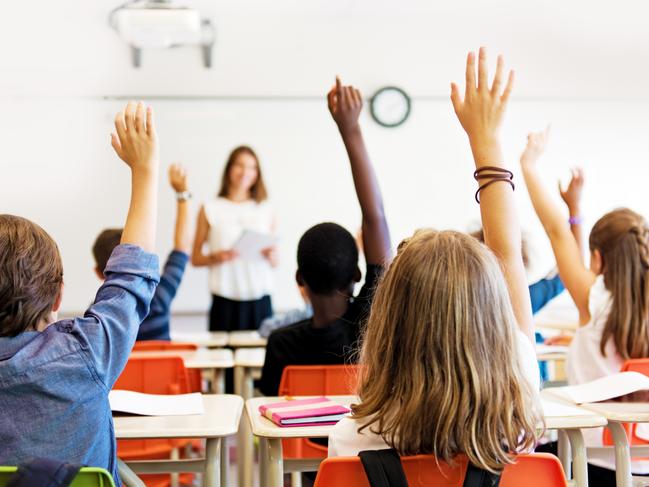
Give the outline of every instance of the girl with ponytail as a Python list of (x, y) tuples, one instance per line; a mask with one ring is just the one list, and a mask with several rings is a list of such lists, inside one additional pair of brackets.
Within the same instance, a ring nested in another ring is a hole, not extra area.
[[(619, 209), (609, 212), (599, 219), (592, 229), (589, 237), (590, 267), (586, 267), (581, 258), (579, 247), (562, 212), (552, 199), (549, 191), (543, 186), (536, 162), (545, 149), (548, 137), (546, 132), (529, 134), (526, 148), (521, 157), (522, 170), (533, 206), (550, 240), (557, 263), (560, 277), (579, 311), (579, 327), (570, 345), (567, 364), (568, 380), (570, 384), (579, 384), (618, 372), (626, 359), (649, 358), (649, 228), (643, 216), (628, 209)], [(611, 453), (611, 459), (589, 459), (589, 486), (615, 486), (614, 461)], [(602, 446), (601, 430), (583, 430), (587, 446)], [(632, 464), (632, 472), (640, 474), (649, 473), (649, 462), (638, 462)]]

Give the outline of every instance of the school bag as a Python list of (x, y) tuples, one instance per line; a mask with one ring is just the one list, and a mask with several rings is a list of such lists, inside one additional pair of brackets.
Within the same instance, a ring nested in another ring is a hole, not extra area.
[[(399, 455), (395, 449), (383, 449), (381, 450), (371, 450), (359, 452), (359, 456), (371, 487), (408, 487), (408, 484)], [(498, 487), (500, 480), (500, 475), (489, 472), (469, 463), (464, 481), (463, 487)]]

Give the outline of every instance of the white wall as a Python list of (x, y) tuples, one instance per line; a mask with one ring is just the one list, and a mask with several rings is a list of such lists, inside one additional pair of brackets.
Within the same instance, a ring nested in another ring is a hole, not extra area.
[[(66, 275), (65, 311), (83, 309), (98, 286), (92, 272), (91, 245), (100, 228), (121, 225), (127, 209), (128, 172), (110, 151), (111, 118), (124, 102), (113, 97), (136, 95), (152, 98), (158, 115), (163, 164), (179, 159), (188, 164), (197, 201), (213, 196), (227, 152), (238, 143), (249, 143), (258, 150), (280, 220), (282, 265), (277, 273), (276, 307), (285, 308), (299, 302), (293, 282), (296, 241), (304, 230), (318, 221), (334, 220), (354, 231), (360, 222), (344, 151), (321, 98), (337, 72), (369, 94), (381, 85), (398, 83), (415, 97), (412, 116), (403, 127), (391, 131), (376, 126), (365, 113), (363, 123), (370, 151), (379, 173), (395, 243), (419, 226), (465, 229), (478, 222), (468, 147), (447, 100), (448, 81), (461, 79), (465, 51), (484, 43), (504, 52), (517, 70), (518, 83), (504, 132), (506, 157), (514, 163), (529, 131), (553, 123), (553, 141), (546, 160), (550, 185), (574, 163), (587, 168), (585, 215), (589, 224), (605, 210), (626, 204), (648, 215), (646, 142), (649, 129), (647, 96), (649, 44), (644, 3), (627, 1), (618, 3), (615, 11), (580, 1), (550, 9), (547, 3), (502, 1), (486, 6), (469, 1), (430, 7), (429, 2), (345, 2), (249, 1), (192, 2), (213, 15), (218, 32), (214, 69), (204, 70), (194, 49), (146, 53), (141, 71), (130, 69), (127, 50), (107, 26), (105, 16), (117, 2), (72, 0), (60, 4), (19, 2), (5, 7), (13, 14), (0, 17), (0, 211), (22, 215), (41, 223), (60, 244)], [(516, 192), (524, 222), (537, 256), (532, 278), (546, 271), (553, 261), (520, 183)], [(204, 271), (189, 270), (174, 309), (192, 311), (206, 310), (209, 299)], [(174, 207), (173, 193), (161, 182), (158, 248), (164, 253), (170, 249)], [(191, 94), (192, 101), (172, 97)]]

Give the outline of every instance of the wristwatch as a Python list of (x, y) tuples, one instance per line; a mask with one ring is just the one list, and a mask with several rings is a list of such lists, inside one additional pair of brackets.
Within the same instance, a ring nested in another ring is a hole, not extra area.
[(176, 197), (177, 201), (181, 202), (190, 200), (192, 198), (192, 194), (188, 191), (184, 191), (182, 192), (178, 192), (176, 193)]

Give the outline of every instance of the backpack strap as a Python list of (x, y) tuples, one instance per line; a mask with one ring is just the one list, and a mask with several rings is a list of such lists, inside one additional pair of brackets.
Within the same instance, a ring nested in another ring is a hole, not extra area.
[(384, 449), (380, 450), (373, 450), (361, 451), (358, 455), (360, 458), (366, 475), (369, 481), (370, 487), (408, 487), (407, 481), (400, 458), (395, 449)]
[(74, 465), (55, 460), (40, 458), (36, 458), (19, 465), (17, 472), (9, 479), (7, 487), (31, 487), (35, 486), (44, 487), (68, 487), (81, 469), (81, 465)]
[(465, 477), (463, 487), (498, 487), (501, 478), (500, 474), (495, 474), (469, 463)]

